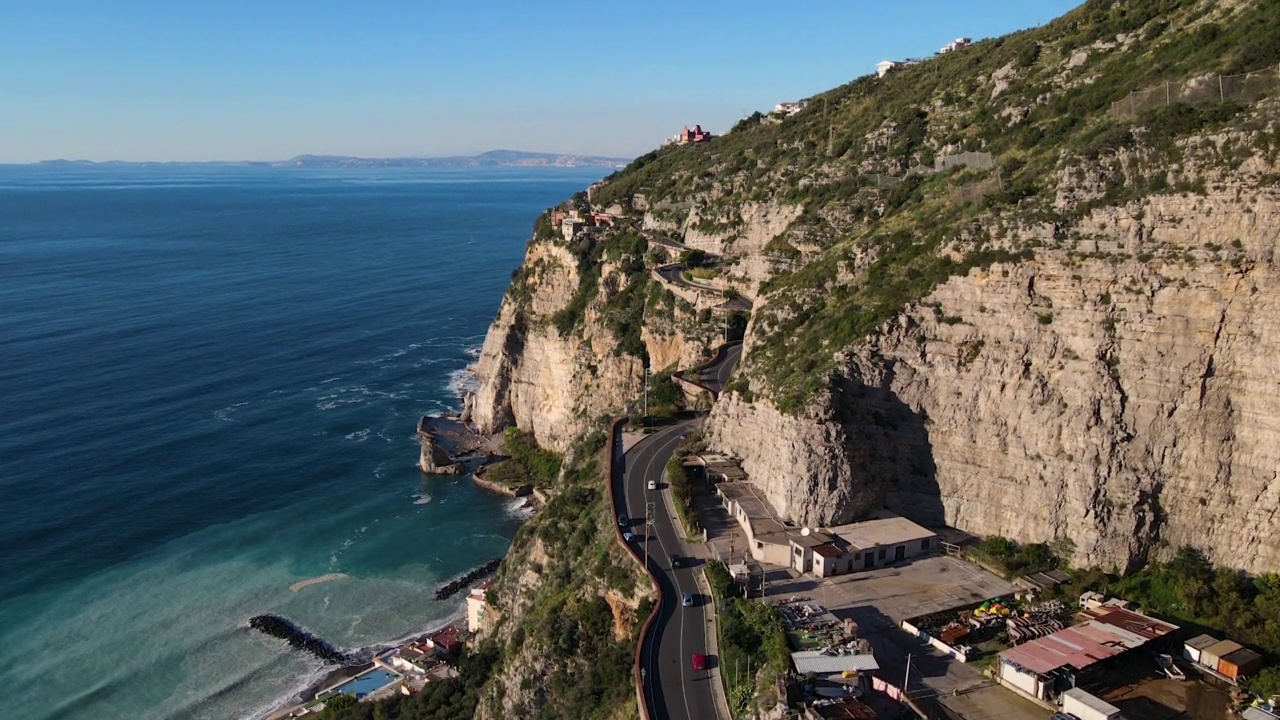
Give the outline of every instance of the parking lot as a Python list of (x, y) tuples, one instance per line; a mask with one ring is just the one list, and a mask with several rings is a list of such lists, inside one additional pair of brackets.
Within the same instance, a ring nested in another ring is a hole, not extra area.
[[(888, 622), (896, 626), (904, 619), (957, 607), (991, 598), (1013, 594), (1016, 590), (1012, 584), (982, 569), (955, 558), (943, 556), (921, 558), (895, 566), (818, 579), (776, 569), (768, 575), (768, 596), (785, 597), (791, 595), (808, 595), (834, 611), (839, 608), (877, 623)], [(858, 609), (863, 607), (874, 609), (874, 613)]]
[(766, 597), (773, 602), (782, 602), (794, 597), (806, 598), (828, 610), (836, 619), (856, 622), (858, 635), (870, 642), (883, 676), (906, 690), (906, 694), (931, 717), (948, 717), (957, 720), (1045, 720), (1050, 712), (987, 680), (977, 668), (950, 659), (900, 628), (901, 620), (1015, 593), (1012, 584), (980, 568), (951, 557), (937, 556), (916, 559), (890, 567), (819, 579), (781, 568), (771, 568), (766, 574)]

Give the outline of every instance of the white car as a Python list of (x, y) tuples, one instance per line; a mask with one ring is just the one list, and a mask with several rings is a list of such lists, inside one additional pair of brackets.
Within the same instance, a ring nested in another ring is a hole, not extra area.
[(626, 542), (631, 542), (635, 540), (636, 536), (630, 531), (623, 532), (623, 537)]
[(654, 480), (648, 480), (648, 490), (657, 490), (657, 482)]

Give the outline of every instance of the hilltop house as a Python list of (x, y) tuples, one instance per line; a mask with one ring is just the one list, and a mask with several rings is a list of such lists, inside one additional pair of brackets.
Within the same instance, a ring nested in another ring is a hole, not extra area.
[(709, 140), (712, 136), (709, 132), (703, 131), (699, 125), (695, 125), (695, 129), (691, 130), (686, 126), (673, 138), (673, 142), (680, 145), (703, 142)]
[(898, 61), (886, 60), (882, 61), (876, 65), (876, 76), (882, 78), (891, 71), (898, 68), (905, 67), (919, 63), (921, 60), (909, 58), (904, 60)]

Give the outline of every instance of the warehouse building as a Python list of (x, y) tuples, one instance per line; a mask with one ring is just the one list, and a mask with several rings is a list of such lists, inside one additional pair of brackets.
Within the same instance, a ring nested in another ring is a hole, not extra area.
[(1119, 607), (1101, 606), (1086, 613), (1087, 621), (1001, 652), (996, 666), (997, 678), (1003, 685), (1051, 707), (1059, 705), (1062, 694), (1074, 687), (1085, 685), (1110, 664), (1132, 658), (1136, 651), (1158, 641), (1166, 640), (1178, 630), (1177, 626)]

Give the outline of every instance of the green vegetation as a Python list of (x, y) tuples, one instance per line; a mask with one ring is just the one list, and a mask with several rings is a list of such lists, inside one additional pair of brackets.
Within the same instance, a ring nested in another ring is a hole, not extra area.
[(428, 684), (420, 694), (411, 697), (395, 696), (377, 703), (358, 703), (352, 696), (344, 695), (328, 701), (324, 710), (318, 717), (322, 720), (460, 720), (474, 716), (481, 688), (487, 680), (500, 670), (502, 658), (495, 643), (486, 643), (475, 651), (465, 654), (459, 665), (459, 677)]
[(699, 532), (692, 494), (691, 477), (682, 463), (681, 455), (677, 453), (672, 455), (665, 468), (665, 476), (671, 488), (671, 493), (677, 513), (684, 527), (686, 536), (693, 536)]
[(498, 482), (512, 488), (527, 485), (545, 488), (554, 485), (561, 471), (562, 458), (559, 454), (540, 448), (531, 434), (513, 427), (506, 430), (503, 439), (503, 449), (508, 459), (488, 468), (485, 473), (485, 480)]
[[(1038, 242), (1014, 240), (1009, 228), (1069, 224), (1097, 207), (1121, 205), (1154, 192), (1205, 192), (1204, 180), (1170, 172), (1190, 151), (1177, 142), (1199, 133), (1242, 127), (1270, 136), (1265, 120), (1246, 104), (1212, 102), (1209, 93), (1198, 106), (1175, 104), (1117, 119), (1110, 110), (1131, 91), (1212, 74), (1260, 70), (1280, 66), (1280, 4), (1254, 1), (1229, 11), (1217, 4), (1190, 0), (1090, 0), (1057, 20), (898, 70), (883, 78), (863, 77), (810, 99), (810, 109), (776, 123), (745, 119), (732, 132), (708, 143), (666, 148), (645, 155), (611, 177), (600, 191), (600, 202), (628, 205), (634, 193), (644, 193), (657, 215), (678, 223), (691, 213), (717, 227), (735, 222), (744, 203), (775, 202), (799, 206), (800, 218), (765, 248), (768, 255), (787, 262), (761, 290), (769, 298), (758, 322), (759, 342), (743, 368), (754, 388), (788, 412), (799, 412), (827, 385), (837, 351), (862, 340), (951, 277), (995, 264), (1028, 260)], [(960, 169), (930, 175), (934, 155), (944, 151), (989, 151), (996, 159), (997, 170)], [(1054, 203), (1062, 179), (1091, 176), (1101, 178), (1103, 194), (1081, 193), (1085, 200), (1064, 206)], [(1253, 148), (1219, 150), (1218, 162), (1237, 165)], [(1053, 315), (1043, 312), (1037, 321), (1048, 325)]]
[[(1118, 577), (1096, 569), (1072, 570), (1073, 580), (1054, 589), (1054, 597), (1073, 603), (1082, 591), (1092, 590), (1137, 603), (1144, 611), (1168, 618), (1182, 625), (1190, 624), (1253, 646), (1268, 655), (1273, 663), (1280, 661), (1280, 575), (1250, 577), (1232, 569), (1214, 567), (1199, 550), (1182, 546), (1170, 561), (1153, 563), (1128, 575)], [(1066, 566), (1059, 558), (1070, 555), (1070, 546), (1057, 547), (1042, 543), (1022, 544), (993, 535), (967, 551), (975, 560), (1005, 571), (1006, 578)], [(1273, 665), (1246, 682), (1246, 688), (1265, 696), (1280, 692), (1280, 665)]]
[(1010, 578), (1026, 574), (1057, 568), (1062, 564), (1051, 547), (1044, 543), (1021, 544), (999, 536), (991, 536), (966, 551), (984, 563), (1004, 570), (1002, 574)]
[[(509, 716), (549, 718), (609, 718), (634, 699), (631, 680), (631, 665), (644, 604), (629, 621), (630, 633), (618, 639), (614, 634), (614, 614), (604, 597), (610, 590), (630, 599), (648, 588), (636, 564), (615, 541), (616, 522), (608, 506), (605, 436), (596, 431), (574, 443), (560, 481), (545, 507), (518, 532), (509, 555), (488, 593), (499, 610), (509, 639), (503, 649), (505, 683), (515, 682), (532, 695), (529, 705), (516, 704)], [(536, 563), (530, 555), (536, 540), (544, 560)], [(526, 585), (530, 571), (540, 579), (532, 591)], [(529, 658), (537, 658), (538, 668), (525, 667)], [(520, 665), (512, 666), (511, 658), (522, 658)], [(505, 629), (500, 625), (496, 634), (502, 638)], [(491, 684), (484, 693), (497, 692)]]
[(1216, 629), (1241, 642), (1248, 642), (1273, 655), (1280, 656), (1280, 576), (1268, 575), (1252, 578), (1230, 568), (1215, 568), (1199, 550), (1183, 546), (1171, 561), (1163, 563), (1154, 563), (1135, 573), (1110, 583), (1106, 592), (1140, 603), (1147, 610)]
[(743, 599), (727, 568), (716, 560), (707, 563), (707, 575), (716, 605), (719, 636), (719, 669), (727, 684), (729, 701), (734, 717), (744, 717), (755, 699), (773, 690), (776, 678), (790, 668), (790, 650), (787, 642), (785, 621), (775, 605)]

